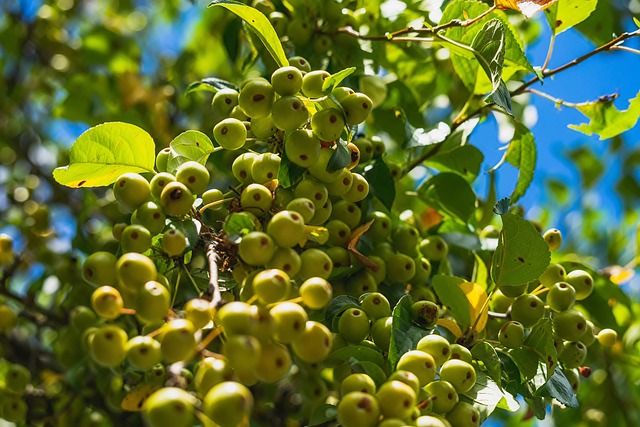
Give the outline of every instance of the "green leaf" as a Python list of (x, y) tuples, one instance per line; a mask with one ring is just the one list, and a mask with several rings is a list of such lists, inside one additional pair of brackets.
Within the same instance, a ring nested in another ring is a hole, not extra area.
[(471, 46), (478, 53), (475, 53), (482, 68), (491, 81), (493, 89), (490, 95), (496, 91), (502, 81), (502, 71), (504, 62), (505, 48), (504, 24), (498, 19), (492, 19), (483, 26), (474, 39)]
[(534, 377), (537, 373), (538, 369), (539, 357), (537, 353), (531, 348), (525, 346), (508, 351), (508, 355), (514, 362), (518, 368), (521, 376), (521, 381), (524, 382), (528, 381)]
[(514, 412), (518, 410), (520, 406), (511, 394), (501, 389), (499, 385), (488, 376), (482, 372), (477, 372), (477, 378), (474, 387), (464, 395), (471, 399), (474, 405), (479, 410), (482, 422), (497, 408), (505, 409), (509, 411)]
[(153, 172), (155, 159), (155, 145), (151, 136), (144, 130), (134, 125), (121, 122), (109, 122), (91, 128), (84, 132), (74, 143), (70, 151), (70, 162), (68, 166), (56, 168), (53, 172), (53, 177), (58, 183), (73, 188), (106, 186), (115, 182), (120, 175), (130, 172), (138, 173), (147, 172)]
[(533, 225), (528, 221), (514, 214), (502, 214), (503, 228), (500, 234), (498, 246), (493, 256), (491, 275), (495, 283), (500, 286), (517, 286), (538, 279), (548, 266), (550, 262), (550, 253), (548, 245)]
[(565, 154), (573, 163), (578, 170), (580, 174), (582, 185), (585, 189), (592, 188), (602, 176), (605, 170), (603, 163), (593, 152), (588, 146), (581, 146), (574, 149), (566, 151)]
[(278, 172), (278, 184), (284, 188), (288, 188), (294, 185), (299, 182), (307, 169), (297, 165), (293, 163), (289, 160), (285, 150), (282, 150), (281, 157), (281, 161), (280, 166)]
[(501, 199), (497, 202), (493, 208), (493, 212), (498, 215), (503, 215), (507, 213), (508, 213), (509, 208), (510, 204), (510, 198), (506, 197), (506, 198)]
[(504, 109), (509, 115), (513, 116), (511, 96), (506, 85), (503, 81), (500, 81), (499, 85), (497, 89), (494, 93), (487, 97), (486, 102), (493, 103)]
[(213, 77), (208, 77), (210, 78), (205, 78), (192, 83), (188, 87), (185, 94), (189, 94), (193, 92), (211, 92), (215, 93), (223, 89), (231, 89), (239, 91), (239, 88), (235, 85), (231, 83), (224, 80)]
[(598, 0), (561, 0), (545, 10), (545, 15), (553, 33), (557, 35), (569, 29), (587, 19), (596, 8)]
[(550, 318), (544, 317), (533, 327), (530, 333), (524, 341), (524, 345), (535, 350), (541, 359), (541, 361), (547, 364), (549, 370), (554, 370), (557, 362), (557, 351), (554, 344), (552, 322)]
[(336, 366), (342, 362), (348, 361), (353, 358), (358, 361), (368, 361), (378, 365), (384, 365), (384, 358), (381, 351), (374, 349), (371, 347), (360, 345), (349, 345), (331, 352), (327, 359), (327, 362), (332, 363)]
[(513, 138), (508, 148), (505, 159), (507, 162), (518, 168), (519, 172), (516, 187), (510, 196), (511, 202), (515, 204), (525, 193), (533, 180), (536, 163), (536, 147), (534, 138), (528, 128), (517, 121)]
[(396, 194), (394, 179), (388, 167), (382, 158), (381, 158), (374, 161), (373, 165), (368, 165), (364, 170), (363, 176), (365, 177), (370, 186), (370, 190), (373, 195), (377, 197), (388, 210), (391, 211)]
[(577, 408), (579, 405), (574, 391), (561, 369), (556, 369), (551, 377), (536, 393), (537, 396), (551, 397), (556, 399), (563, 404), (572, 408)]
[(324, 425), (327, 423), (335, 420), (337, 416), (337, 406), (324, 403), (315, 407), (313, 411), (309, 420), (309, 427), (320, 426)]
[(473, 182), (480, 172), (480, 167), (485, 157), (480, 150), (474, 146), (470, 145), (463, 145), (454, 149), (437, 155), (429, 159), (426, 164), (435, 168), (443, 172), (453, 172), (458, 174), (464, 178), (469, 183)]
[(223, 231), (227, 234), (229, 239), (234, 243), (238, 241), (240, 237), (251, 232), (256, 230), (256, 226), (251, 218), (243, 213), (236, 212), (229, 215), (225, 221), (223, 227)]
[(462, 329), (469, 327), (471, 322), (467, 297), (459, 285), (465, 282), (462, 278), (439, 274), (433, 277), (432, 282), (433, 287), (438, 297), (444, 305), (448, 307), (451, 314)]
[(328, 305), (325, 310), (325, 315), (324, 324), (331, 329), (335, 329), (333, 323), (336, 322), (338, 317), (341, 313), (349, 308), (356, 308), (360, 307), (358, 300), (356, 298), (346, 295), (339, 295), (332, 299)]
[(394, 308), (392, 314), (392, 326), (388, 361), (391, 368), (394, 369), (401, 356), (407, 352), (416, 348), (418, 341), (426, 334), (425, 330), (414, 325), (412, 321), (412, 314), (411, 309), (413, 302), (410, 295), (404, 295), (398, 302)]
[(640, 29), (640, 20), (638, 18), (634, 17), (633, 16), (633, 20), (637, 27)]
[(640, 115), (640, 90), (634, 99), (630, 99), (628, 110), (618, 110), (614, 104), (614, 96), (601, 97), (599, 100), (582, 104), (576, 107), (580, 112), (590, 119), (589, 123), (583, 123), (579, 125), (569, 125), (569, 128), (576, 130), (587, 135), (596, 134), (600, 136), (600, 140), (611, 138), (633, 128), (636, 124)]
[(205, 166), (208, 156), (213, 152), (214, 148), (213, 144), (209, 137), (200, 131), (192, 130), (187, 130), (176, 137), (170, 144), (170, 155), (167, 164), (167, 172), (174, 173), (181, 164), (190, 161), (195, 161)]
[(485, 368), (490, 377), (500, 385), (501, 380), (501, 364), (500, 359), (495, 349), (491, 344), (484, 341), (475, 344), (471, 350), (473, 357), (484, 363)]
[(327, 164), (326, 170), (330, 172), (336, 171), (342, 169), (347, 166), (351, 163), (351, 158), (350, 151), (346, 142), (340, 139), (337, 144), (335, 149), (332, 155)]
[(339, 85), (343, 80), (356, 71), (356, 67), (350, 67), (333, 74), (323, 82), (322, 91), (326, 94), (330, 93), (333, 89)]
[(423, 200), (432, 205), (441, 211), (464, 223), (468, 222), (475, 210), (476, 199), (475, 194), (467, 181), (458, 174), (449, 172), (443, 172), (431, 178), (420, 186), (418, 192)]
[(382, 365), (377, 364), (373, 362), (367, 361), (361, 361), (352, 359), (348, 361), (350, 362), (352, 373), (364, 373), (368, 375), (373, 379), (375, 383), (378, 387), (385, 383), (388, 376), (381, 367)]
[(276, 32), (266, 16), (261, 12), (240, 2), (231, 0), (213, 0), (208, 7), (221, 6), (232, 12), (245, 21), (250, 28), (256, 33), (280, 68), (288, 65), (287, 57), (283, 49)]

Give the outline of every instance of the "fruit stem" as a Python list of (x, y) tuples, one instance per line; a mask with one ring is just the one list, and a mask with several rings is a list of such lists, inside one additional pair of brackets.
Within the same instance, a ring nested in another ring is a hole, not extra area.
[(120, 311), (121, 314), (128, 315), (134, 315), (136, 314), (136, 310), (131, 308), (122, 308)]
[(225, 198), (208, 204), (203, 206), (203, 207), (198, 210), (198, 214), (201, 215), (204, 211), (208, 209), (233, 200), (233, 198)]
[(212, 330), (202, 341), (198, 344), (197, 349), (198, 352), (202, 352), (212, 341), (222, 333), (222, 328), (220, 327), (216, 327), (218, 328)]

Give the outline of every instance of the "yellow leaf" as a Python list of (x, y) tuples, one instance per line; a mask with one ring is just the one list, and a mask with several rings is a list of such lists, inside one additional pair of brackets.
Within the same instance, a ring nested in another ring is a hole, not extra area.
[[(470, 317), (472, 324), (476, 323), (476, 332), (481, 332), (486, 326), (488, 318), (488, 305), (487, 303), (488, 297), (485, 289), (476, 283), (470, 282), (464, 282), (459, 285), (462, 290), (465, 294), (468, 300)], [(475, 319), (479, 319), (477, 323)]]
[(327, 242), (329, 235), (328, 229), (324, 227), (318, 226), (313, 226), (305, 225), (303, 239), (298, 243), (301, 247), (305, 246), (308, 240), (311, 240), (323, 244)]
[(554, 4), (558, 0), (495, 0), (495, 5), (500, 9), (511, 9), (519, 11), (529, 18), (539, 11), (547, 8)]
[(455, 337), (457, 339), (461, 337), (463, 333), (459, 326), (454, 320), (446, 318), (441, 318), (437, 320), (437, 325), (445, 328), (451, 332)]
[(141, 411), (145, 402), (149, 396), (159, 389), (159, 387), (148, 384), (142, 384), (137, 386), (128, 393), (124, 398), (121, 404), (122, 409), (126, 411), (134, 412)]
[(378, 265), (362, 254), (355, 248), (359, 240), (362, 236), (370, 227), (373, 223), (373, 219), (355, 229), (352, 233), (350, 237), (350, 241), (347, 248), (361, 263), (369, 268), (375, 272), (379, 270), (380, 266)]
[(635, 274), (634, 270), (630, 268), (627, 268), (619, 266), (612, 266), (607, 268), (609, 275), (610, 273), (610, 278), (611, 282), (617, 285), (623, 284), (631, 280)]

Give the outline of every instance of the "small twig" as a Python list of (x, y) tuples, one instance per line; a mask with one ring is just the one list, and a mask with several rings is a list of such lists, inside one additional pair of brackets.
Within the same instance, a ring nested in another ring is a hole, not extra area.
[(506, 313), (495, 312), (493, 311), (488, 311), (488, 315), (491, 317), (496, 318), (507, 318), (510, 316)]
[(613, 50), (618, 50), (625, 51), (640, 55), (640, 50), (638, 49), (633, 48), (625, 46), (620, 45), (618, 46), (614, 46), (610, 49)]
[(545, 69), (546, 70), (549, 63), (552, 55), (555, 42), (556, 35), (554, 31), (551, 37), (548, 50), (547, 55), (542, 67), (543, 73)]
[(223, 302), (220, 291), (219, 287), (218, 278), (218, 256), (216, 250), (216, 246), (217, 242), (213, 242), (209, 243), (206, 254), (209, 266), (209, 272), (210, 278), (207, 292), (211, 295), (211, 303), (214, 308), (218, 308)]
[(537, 89), (527, 89), (526, 92), (534, 94), (553, 102), (557, 105), (561, 105), (573, 108), (576, 108), (585, 104), (583, 104), (568, 102), (558, 98), (556, 98), (544, 92), (536, 90)]

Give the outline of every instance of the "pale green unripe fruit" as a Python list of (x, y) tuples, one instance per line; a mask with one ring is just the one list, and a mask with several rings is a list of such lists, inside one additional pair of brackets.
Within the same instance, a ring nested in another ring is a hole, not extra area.
[(216, 323), (223, 327), (225, 335), (241, 335), (252, 334), (256, 325), (256, 319), (250, 305), (244, 302), (238, 301), (233, 301), (224, 305), (218, 310)]
[(545, 309), (543, 301), (535, 295), (525, 294), (514, 300), (511, 310), (511, 318), (516, 321), (520, 322), (525, 328), (529, 328), (533, 326), (543, 317)]
[(273, 197), (268, 188), (260, 184), (249, 184), (241, 193), (240, 201), (242, 208), (256, 215), (263, 215), (271, 209), (273, 202)]
[(546, 301), (551, 309), (557, 312), (564, 311), (570, 308), (574, 305), (576, 292), (572, 286), (565, 282), (558, 282), (551, 287), (547, 295)]
[(311, 130), (301, 129), (299, 130), (295, 130), (286, 134), (284, 148), (288, 159), (293, 163), (299, 166), (307, 168), (314, 165), (318, 159), (320, 155), (321, 146), (320, 141)]
[(270, 313), (275, 322), (275, 327), (274, 338), (278, 341), (285, 344), (290, 343), (299, 338), (304, 333), (308, 316), (306, 311), (298, 304), (287, 302), (281, 302), (271, 308)]
[(341, 383), (340, 388), (340, 392), (341, 396), (345, 396), (351, 392), (357, 391), (373, 395), (376, 390), (376, 386), (374, 381), (369, 375), (361, 373), (355, 373), (346, 377)]
[(289, 61), (289, 65), (299, 69), (303, 74), (311, 71), (311, 66), (308, 61), (304, 58), (300, 56), (294, 56), (290, 58), (289, 57), (288, 63)]
[(148, 282), (156, 279), (158, 273), (155, 265), (151, 259), (144, 255), (132, 252), (122, 255), (118, 260), (115, 266), (117, 281), (131, 291), (136, 292), (144, 286)]
[(559, 264), (555, 264), (551, 263), (545, 271), (540, 277), (539, 280), (541, 284), (548, 288), (552, 287), (555, 283), (560, 282), (566, 281), (566, 272), (563, 266)]
[(578, 341), (586, 333), (587, 327), (586, 320), (584, 316), (581, 312), (574, 309), (570, 309), (565, 311), (554, 314), (553, 323), (554, 332), (563, 339), (569, 341)]
[(144, 252), (151, 247), (152, 239), (151, 233), (144, 226), (137, 224), (133, 224), (126, 227), (123, 231), (120, 241), (123, 252), (136, 252), (140, 253)]
[(300, 254), (302, 264), (298, 276), (304, 280), (313, 277), (319, 277), (327, 279), (333, 270), (333, 263), (331, 259), (324, 251), (314, 248), (306, 250)]
[(168, 289), (158, 282), (154, 281), (149, 281), (144, 286), (137, 294), (135, 303), (136, 309), (136, 316), (144, 323), (153, 323), (161, 321), (166, 317), (169, 311), (171, 299)]
[(138, 370), (145, 371), (150, 369), (155, 365), (161, 362), (162, 356), (159, 342), (150, 337), (141, 335), (133, 338), (128, 341), (126, 347), (126, 356), (127, 360), (131, 366)]
[(184, 184), (189, 189), (192, 194), (202, 194), (208, 187), (210, 179), (210, 175), (205, 166), (195, 161), (188, 161), (179, 166), (176, 172), (176, 180)]
[(259, 272), (254, 278), (252, 284), (254, 293), (258, 298), (261, 303), (266, 304), (274, 303), (282, 300), (288, 295), (290, 288), (290, 277), (284, 272), (277, 269), (270, 269)]
[(271, 117), (274, 124), (278, 129), (285, 131), (293, 131), (303, 126), (307, 121), (309, 117), (309, 112), (300, 98), (293, 96), (286, 96), (279, 99), (273, 104)]
[(262, 343), (261, 355), (256, 370), (259, 380), (269, 383), (275, 383), (285, 377), (291, 368), (292, 362), (290, 353), (287, 347), (281, 344), (273, 342)]
[(419, 244), (419, 249), (422, 255), (431, 261), (439, 261), (446, 257), (448, 253), (448, 244), (439, 236), (429, 236), (422, 240)]
[(168, 426), (177, 427), (188, 427), (192, 425), (194, 417), (196, 399), (188, 392), (179, 388), (173, 387), (161, 388), (155, 392), (144, 402), (143, 411), (143, 417), (147, 426), (152, 427), (164, 427)]
[(458, 393), (465, 393), (471, 389), (476, 383), (476, 372), (473, 366), (465, 361), (454, 359), (450, 359), (443, 364), (440, 371), (440, 379), (451, 383)]
[(370, 320), (374, 321), (375, 320), (383, 317), (387, 317), (391, 315), (391, 309), (390, 304), (387, 298), (382, 294), (378, 292), (372, 292), (360, 298), (361, 307), (365, 312)]
[(271, 76), (271, 83), (276, 93), (282, 96), (295, 95), (301, 89), (303, 81), (303, 76), (301, 71), (295, 67), (291, 66), (278, 68)]
[(339, 320), (338, 327), (339, 334), (347, 341), (353, 343), (358, 343), (368, 336), (370, 327), (369, 320), (364, 311), (358, 308), (348, 308), (342, 315)]
[(206, 395), (203, 401), (203, 412), (214, 422), (222, 426), (239, 426), (250, 414), (252, 410), (254, 402), (253, 396), (248, 388), (238, 382), (232, 381), (226, 381), (212, 387)]
[(335, 150), (329, 147), (324, 147), (320, 149), (319, 156), (315, 163), (309, 167), (309, 173), (317, 180), (326, 184), (334, 182), (339, 178), (342, 171), (341, 169), (331, 171), (327, 170), (327, 167), (335, 151)]
[(166, 330), (161, 336), (161, 348), (163, 359), (166, 363), (173, 363), (181, 361), (186, 362), (192, 359), (196, 352), (196, 341), (194, 335), (195, 331), (192, 323), (185, 319), (174, 319), (166, 323)]
[(365, 121), (373, 109), (373, 102), (368, 96), (362, 93), (356, 93), (345, 96), (342, 100), (341, 104), (345, 111), (346, 121), (348, 125), (357, 125)]
[(96, 330), (92, 335), (89, 346), (91, 358), (101, 366), (110, 367), (118, 367), (124, 360), (126, 355), (125, 350), (127, 339), (127, 333), (121, 328), (114, 325), (106, 325)]
[(329, 108), (316, 112), (311, 119), (311, 127), (315, 135), (322, 141), (334, 141), (339, 138), (345, 125), (345, 121), (342, 112), (334, 108)]
[(404, 353), (399, 360), (396, 369), (403, 370), (411, 372), (417, 376), (422, 387), (434, 380), (436, 375), (436, 369), (437, 367), (435, 359), (429, 353), (419, 350), (411, 350), (411, 351)]
[(546, 231), (543, 235), (544, 240), (546, 241), (549, 247), (550, 251), (554, 251), (558, 250), (561, 246), (563, 240), (561, 232), (557, 229), (553, 228), (555, 229), (550, 229)]
[(272, 258), (266, 263), (265, 267), (272, 269), (279, 269), (285, 272), (290, 277), (296, 276), (300, 270), (302, 262), (298, 253), (294, 250), (290, 248), (279, 247), (275, 252)]
[(318, 277), (311, 277), (303, 282), (300, 287), (299, 291), (303, 304), (314, 310), (320, 310), (327, 306), (331, 300), (333, 295), (333, 291), (330, 283), (325, 279)]
[(354, 391), (342, 397), (337, 407), (337, 419), (341, 426), (346, 427), (376, 427), (380, 415), (380, 408), (377, 399), (369, 394), (358, 391)]
[(298, 184), (294, 190), (294, 194), (296, 198), (306, 198), (312, 201), (315, 207), (315, 214), (317, 214), (328, 200), (328, 193), (327, 188), (324, 184), (313, 179), (304, 179), (298, 183)]
[(564, 368), (563, 372), (569, 383), (575, 394), (576, 392), (577, 394), (580, 384), (580, 375), (576, 369)]
[(450, 345), (451, 359), (455, 359), (462, 360), (468, 363), (471, 363), (473, 358), (471, 351), (467, 348), (459, 344), (455, 343)]
[(2, 419), (10, 423), (21, 423), (27, 418), (28, 406), (22, 397), (10, 394), (4, 396), (0, 402), (0, 414)]
[(307, 321), (303, 331), (292, 343), (292, 349), (299, 359), (307, 363), (319, 363), (326, 359), (331, 351), (333, 338), (328, 328), (322, 324), (314, 321)]
[(430, 382), (424, 389), (429, 393), (433, 403), (433, 412), (444, 415), (451, 411), (455, 406), (458, 403), (459, 397), (454, 387), (449, 382), (441, 380)]
[(194, 379), (195, 388), (199, 396), (203, 397), (215, 385), (225, 381), (231, 381), (234, 379), (233, 370), (225, 358), (213, 357), (207, 357), (200, 362), (197, 366)]
[(147, 202), (139, 206), (132, 217), (133, 220), (134, 216), (136, 222), (144, 227), (153, 235), (159, 234), (165, 227), (166, 216), (160, 207), (155, 202)]
[(170, 147), (166, 147), (159, 151), (156, 156), (155, 163), (157, 171), (161, 173), (167, 171), (169, 156), (170, 158), (171, 151)]
[(277, 178), (280, 165), (282, 159), (276, 154), (268, 152), (260, 155), (255, 159), (251, 167), (251, 175), (256, 183), (263, 184), (268, 182)]
[(579, 342), (568, 342), (559, 353), (558, 360), (562, 363), (565, 368), (577, 368), (582, 365), (586, 357), (587, 353), (587, 348), (583, 343)]
[(227, 88), (218, 90), (212, 99), (212, 108), (215, 114), (221, 117), (225, 118), (229, 116), (233, 108), (238, 105), (238, 97), (239, 95), (237, 91), (233, 89), (225, 89)]
[(331, 76), (329, 73), (323, 70), (315, 70), (317, 71), (312, 71), (305, 74), (302, 81), (302, 90), (305, 95), (310, 98), (315, 98), (322, 97), (323, 95), (322, 87), (325, 80)]
[(290, 211), (298, 212), (302, 217), (305, 223), (306, 223), (312, 219), (315, 212), (315, 206), (311, 200), (305, 197), (300, 197), (292, 200), (286, 205), (286, 209)]
[(255, 370), (259, 361), (262, 347), (260, 341), (256, 338), (250, 335), (231, 335), (233, 336), (228, 336), (223, 346), (223, 353), (231, 366), (237, 371), (245, 371), (255, 372)]
[(302, 217), (299, 213), (287, 210), (283, 210), (275, 214), (271, 219), (267, 225), (267, 232), (273, 239), (277, 246), (287, 248), (293, 247), (303, 240), (304, 236), (304, 221)]
[(447, 423), (441, 419), (434, 416), (424, 415), (417, 418), (415, 422), (415, 427), (451, 427), (451, 424)]
[(103, 251), (98, 251), (88, 256), (83, 264), (82, 271), (83, 277), (86, 281), (95, 286), (110, 285), (115, 285), (116, 281), (115, 266), (116, 266), (117, 258), (111, 253)]
[(340, 172), (336, 180), (325, 184), (330, 195), (339, 197), (343, 196), (350, 190), (354, 180), (352, 172), (347, 168), (343, 168), (338, 171)]
[(166, 215), (180, 217), (190, 213), (193, 202), (193, 195), (189, 189), (183, 184), (177, 181), (168, 183), (162, 191), (160, 199), (160, 204)]
[(161, 193), (165, 186), (170, 182), (176, 181), (175, 176), (169, 173), (165, 172), (161, 172), (155, 175), (154, 175), (150, 182), (151, 193), (155, 199), (159, 199), (161, 197)]
[(524, 329), (523, 325), (519, 322), (515, 321), (511, 321), (504, 324), (499, 331), (498, 336), (499, 340), (501, 344), (508, 348), (518, 348), (522, 346), (524, 341)]
[(262, 266), (268, 263), (274, 255), (276, 250), (276, 246), (272, 238), (266, 233), (258, 231), (253, 231), (243, 237), (238, 246), (238, 253), (241, 259), (246, 263), (253, 266)]
[(113, 185), (113, 190), (115, 198), (122, 207), (129, 212), (132, 212), (142, 204), (150, 199), (151, 195), (151, 189), (148, 181), (140, 175), (136, 173), (125, 173), (120, 176)]
[(386, 418), (397, 418), (404, 419), (410, 416), (416, 404), (416, 394), (412, 388), (403, 382), (393, 380), (385, 383), (381, 386), (376, 394), (376, 397), (379, 403), (382, 415)]
[(240, 120), (233, 118), (228, 118), (219, 122), (213, 129), (213, 134), (216, 141), (220, 146), (227, 150), (236, 150), (242, 148), (246, 142), (247, 134), (247, 130), (244, 124)]
[(245, 112), (248, 117), (255, 118), (260, 118), (268, 116), (271, 112), (271, 107), (273, 103), (275, 93), (270, 83), (264, 79), (253, 79), (246, 83), (241, 89), (238, 100), (240, 108)]
[(337, 87), (336, 87), (332, 90), (332, 94), (336, 99), (339, 103), (340, 102), (347, 96), (356, 92), (352, 89), (347, 87), (339, 86)]
[(446, 416), (447, 420), (451, 423), (452, 427), (478, 427), (480, 424), (480, 415), (478, 409), (466, 402), (458, 402)]
[(353, 182), (351, 186), (347, 192), (343, 195), (343, 199), (352, 202), (358, 202), (364, 200), (369, 193), (369, 184), (363, 176), (358, 173), (352, 173)]
[(571, 285), (575, 289), (576, 293), (576, 300), (580, 301), (588, 297), (592, 293), (594, 286), (594, 281), (592, 277), (588, 272), (581, 270), (574, 270), (566, 275), (565, 281)]
[(388, 280), (394, 283), (407, 283), (415, 274), (415, 263), (413, 259), (407, 255), (400, 253), (398, 253), (391, 256), (391, 258), (386, 262), (387, 272), (387, 280)]
[(111, 320), (115, 319), (121, 315), (124, 304), (120, 292), (116, 289), (110, 286), (103, 286), (93, 291), (91, 298), (91, 305), (96, 314), (104, 319)]
[(28, 384), (31, 382), (31, 374), (29, 370), (24, 366), (19, 364), (11, 364), (4, 375), (5, 387), (12, 392), (19, 394), (23, 393)]
[(382, 351), (387, 352), (389, 348), (392, 324), (393, 320), (392, 317), (385, 317), (375, 320), (371, 326), (370, 333), (372, 338), (377, 347), (381, 349)]
[(168, 255), (173, 257), (182, 255), (185, 250), (187, 246), (187, 241), (185, 235), (179, 230), (175, 229), (171, 229), (164, 233), (162, 237), (162, 248)]
[(606, 347), (611, 347), (616, 344), (617, 338), (617, 333), (615, 330), (606, 328), (608, 329), (603, 329), (598, 333), (597, 338), (600, 344)]
[(416, 348), (431, 355), (436, 363), (437, 366), (440, 366), (451, 357), (450, 345), (447, 339), (439, 335), (431, 334), (420, 339)]

